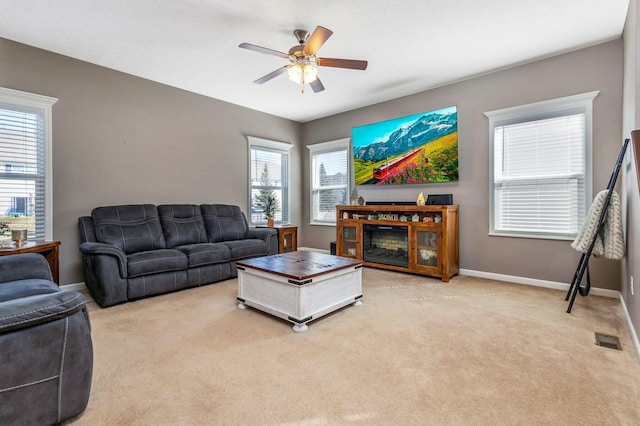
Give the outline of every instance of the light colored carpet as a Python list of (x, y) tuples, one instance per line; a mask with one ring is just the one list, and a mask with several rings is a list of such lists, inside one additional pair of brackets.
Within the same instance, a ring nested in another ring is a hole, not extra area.
[[(640, 367), (618, 300), (593, 296), (577, 298), (572, 314), (566, 314), (565, 292), (467, 277), (455, 277), (448, 283), (425, 277), (367, 268), (363, 272), (363, 306), (347, 307), (310, 323), (307, 333), (294, 333), (289, 323), (252, 309), (236, 309), (236, 279), (104, 309), (90, 307), (95, 355), (93, 386), (88, 407), (73, 425), (245, 424), (278, 425), (376, 424), (485, 425), (628, 425), (640, 423)], [(594, 332), (620, 336), (622, 352), (595, 345)]]

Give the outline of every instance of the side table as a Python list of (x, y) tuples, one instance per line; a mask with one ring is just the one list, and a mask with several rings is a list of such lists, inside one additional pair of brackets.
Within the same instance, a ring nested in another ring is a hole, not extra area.
[(25, 242), (22, 246), (18, 247), (14, 246), (10, 247), (0, 247), (0, 256), (27, 253), (39, 253), (43, 255), (49, 264), (52, 274), (54, 282), (59, 285), (59, 249), (60, 241), (49, 241), (35, 240)]
[[(278, 236), (278, 254), (297, 251), (297, 226), (283, 225), (277, 225), (272, 228), (277, 230)], [(267, 226), (261, 225), (257, 226), (257, 228), (267, 228)]]

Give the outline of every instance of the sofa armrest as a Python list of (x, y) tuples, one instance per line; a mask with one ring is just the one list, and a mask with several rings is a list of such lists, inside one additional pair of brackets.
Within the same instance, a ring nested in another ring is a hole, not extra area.
[(114, 245), (95, 242), (85, 242), (80, 244), (80, 251), (85, 255), (95, 256), (104, 255), (116, 258), (121, 279), (122, 278), (127, 278), (127, 259), (123, 250)]
[(245, 234), (245, 238), (252, 238), (261, 239), (268, 242), (269, 237), (277, 235), (277, 231), (273, 228), (249, 228)]
[(34, 253), (25, 253), (6, 256), (0, 256), (0, 283), (28, 279), (41, 279), (53, 281), (49, 265), (45, 257), (40, 254)]
[(278, 241), (277, 230), (272, 228), (249, 228), (245, 234), (245, 238), (251, 238), (260, 239), (264, 240), (268, 248), (268, 254), (272, 255), (278, 253)]
[(3, 333), (29, 327), (67, 317), (85, 308), (86, 304), (85, 298), (78, 292), (71, 290), (64, 290), (58, 292), (31, 296), (12, 300), (0, 303), (0, 333)]

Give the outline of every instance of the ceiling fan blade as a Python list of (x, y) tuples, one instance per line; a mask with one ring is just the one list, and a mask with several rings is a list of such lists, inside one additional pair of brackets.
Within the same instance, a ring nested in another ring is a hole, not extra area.
[(315, 63), (319, 66), (335, 67), (361, 70), (365, 70), (368, 66), (368, 62), (364, 60), (351, 60), (347, 59), (327, 58), (317, 58)]
[(284, 58), (288, 58), (289, 55), (287, 53), (281, 52), (271, 49), (255, 45), (248, 43), (240, 43), (239, 47), (258, 52), (272, 55)]
[(332, 31), (325, 28), (321, 26), (317, 26), (309, 38), (303, 50), (304, 53), (308, 55), (314, 55), (333, 33)]
[(316, 93), (325, 90), (325, 89), (322, 83), (319, 78), (317, 78), (311, 82), (310, 85), (314, 93)]
[(254, 81), (254, 83), (259, 84), (265, 83), (266, 82), (276, 77), (281, 74), (285, 73), (289, 67), (289, 65), (286, 65), (285, 67), (279, 68), (272, 72)]

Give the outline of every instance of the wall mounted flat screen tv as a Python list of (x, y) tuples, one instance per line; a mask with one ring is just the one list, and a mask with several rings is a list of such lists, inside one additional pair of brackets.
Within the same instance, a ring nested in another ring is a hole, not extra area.
[(352, 128), (353, 167), (356, 185), (417, 184), (458, 181), (458, 150), (457, 107), (453, 106), (436, 110)]

